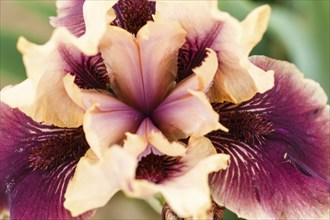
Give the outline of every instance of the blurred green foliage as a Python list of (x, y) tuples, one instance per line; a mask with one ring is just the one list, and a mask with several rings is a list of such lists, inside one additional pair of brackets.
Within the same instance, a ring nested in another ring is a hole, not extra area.
[[(306, 0), (302, 1), (288, 0), (264, 0), (260, 1), (236, 0), (222, 0), (219, 4), (221, 10), (227, 11), (235, 17), (241, 20), (254, 8), (265, 3), (270, 4), (272, 8), (272, 13), (269, 28), (262, 41), (253, 51), (252, 54), (266, 55), (278, 59), (287, 60), (296, 64), (306, 77), (311, 78), (319, 82), (329, 96), (329, 84), (330, 69), (329, 62), (330, 58), (329, 53), (329, 15), (330, 5), (328, 0)], [(6, 85), (18, 83), (25, 78), (25, 71), (20, 54), (16, 49), (16, 43), (19, 36), (23, 36), (33, 42), (41, 44), (45, 43), (50, 37), (52, 30), (48, 17), (56, 15), (55, 1), (42, 1), (38, 0), (22, 1), (18, 1), (0, 0), (1, 15), (0, 38), (0, 82), (1, 88)], [(235, 215), (226, 209), (225, 219), (238, 219)], [(122, 196), (117, 197), (122, 200), (116, 200), (117, 204), (123, 201), (129, 202)], [(152, 212), (148, 214), (149, 219), (158, 216)], [(145, 205), (142, 204), (143, 211), (146, 212)], [(101, 219), (101, 213), (96, 216)], [(135, 205), (142, 202), (135, 201)], [(112, 201), (111, 205), (116, 205)], [(122, 209), (126, 208), (122, 205)]]

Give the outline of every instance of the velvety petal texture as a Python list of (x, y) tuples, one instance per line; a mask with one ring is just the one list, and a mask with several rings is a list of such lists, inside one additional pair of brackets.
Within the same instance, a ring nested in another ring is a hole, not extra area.
[(8, 209), (10, 214), (10, 219), (86, 219), (91, 216), (93, 212), (83, 214), (74, 218), (71, 215), (63, 206), (64, 198), (64, 194), (67, 185), (74, 172), (76, 165), (80, 158), (84, 155), (88, 148), (82, 128), (62, 128), (41, 124), (36, 122), (17, 109), (13, 109), (1, 102), (0, 117), (0, 137), (1, 141), (0, 148), (0, 203), (2, 207)]
[(263, 94), (258, 94), (250, 100), (237, 105), (227, 103), (221, 104), (213, 104), (214, 109), (221, 115), (220, 121), (230, 129), (228, 133), (217, 131), (208, 135), (219, 153), (225, 153), (231, 155), (231, 162), (227, 171), (212, 174), (210, 181), (214, 200), (220, 205), (225, 206), (244, 218), (253, 219), (329, 219), (330, 192), (329, 181), (330, 152), (329, 141), (330, 132), (329, 121), (329, 108), (326, 95), (317, 83), (303, 78), (303, 76), (295, 66), (286, 62), (273, 60), (265, 57), (251, 57), (251, 63), (266, 71), (272, 69), (275, 73), (275, 87)]
[(61, 26), (65, 27), (73, 34), (78, 37), (84, 34), (85, 32), (85, 25), (83, 13), (83, 5), (85, 1), (86, 0), (58, 0), (56, 1), (57, 11), (57, 17), (51, 17), (50, 19), (50, 23), (55, 27), (61, 27)]
[(206, 48), (210, 48), (217, 52), (219, 65), (213, 86), (210, 91), (209, 95), (212, 101), (223, 102), (223, 101), (240, 102), (249, 99), (258, 92), (262, 93), (273, 87), (274, 79), (271, 70), (266, 74), (260, 69), (251, 64), (248, 59), (248, 55), (251, 50), (260, 40), (267, 27), (270, 11), (270, 6), (263, 6), (255, 10), (241, 23), (226, 13), (218, 11), (217, 2), (209, 0), (207, 1), (161, 1), (157, 2), (156, 20), (161, 19), (178, 21), (187, 32), (186, 42), (180, 50), (179, 55), (178, 67), (179, 71), (177, 80), (179, 81), (192, 74), (192, 69), (200, 65), (206, 54)]

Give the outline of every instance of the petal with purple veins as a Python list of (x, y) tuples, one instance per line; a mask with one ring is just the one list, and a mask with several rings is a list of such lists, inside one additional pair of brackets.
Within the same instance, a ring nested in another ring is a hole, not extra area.
[(273, 86), (273, 75), (271, 71), (267, 74), (262, 70), (250, 63), (248, 59), (248, 53), (260, 40), (267, 27), (270, 11), (270, 6), (263, 6), (256, 9), (241, 23), (228, 14), (218, 10), (216, 1), (177, 1), (173, 2), (161, 1), (157, 2), (157, 11), (155, 20), (169, 20), (178, 21), (187, 32), (186, 42), (179, 52), (177, 82), (192, 74), (192, 70), (196, 67), (200, 66), (206, 55), (206, 48), (210, 48), (217, 52), (219, 67), (212, 88), (208, 94), (211, 100), (219, 102), (227, 101), (234, 102), (241, 102), (249, 99), (258, 92), (265, 92)]
[(214, 109), (221, 115), (220, 122), (229, 128), (229, 133), (218, 131), (207, 134), (219, 153), (231, 154), (231, 162), (227, 171), (213, 174), (210, 179), (213, 197), (219, 205), (224, 205), (244, 218), (305, 219), (328, 218), (330, 201), (329, 182), (330, 151), (329, 144), (330, 129), (329, 124), (329, 108), (326, 95), (317, 83), (305, 79), (295, 66), (286, 62), (273, 60), (265, 57), (253, 57), (250, 61), (263, 70), (273, 69), (275, 73), (275, 87), (263, 94), (258, 94), (248, 101), (236, 105), (227, 103), (221, 104), (213, 104)]
[[(63, 79), (67, 74), (74, 75), (76, 84), (80, 87), (86, 89), (107, 89), (109, 85), (109, 80), (106, 68), (100, 55), (93, 56), (89, 57), (83, 54), (76, 45), (76, 39), (64, 29), (56, 29), (53, 34), (51, 40), (44, 45), (35, 45), (22, 38), (19, 40), (18, 47), (23, 54), (23, 59), (27, 70), (28, 80), (18, 85), (1, 92), (1, 99), (13, 108), (19, 108), (35, 120), (59, 126), (70, 127), (77, 127), (82, 124), (83, 112), (71, 99), (64, 88)], [(17, 96), (22, 94), (30, 94), (29, 98), (21, 102), (17, 102)]]
[(51, 17), (50, 20), (51, 24), (55, 27), (65, 27), (73, 34), (78, 37), (84, 34), (85, 32), (85, 25), (83, 13), (83, 5), (85, 1), (86, 0), (69, 0), (71, 1), (65, 0), (66, 1), (61, 0), (57, 0), (56, 2), (57, 10), (57, 17)]
[(76, 165), (79, 160), (85, 153), (89, 147), (85, 139), (82, 128), (62, 128), (41, 124), (36, 122), (17, 109), (13, 109), (1, 102), (0, 120), (1, 124), (0, 131), (0, 137), (1, 141), (0, 148), (0, 181), (1, 199), (0, 204), (4, 204), (9, 210), (11, 220), (12, 219), (86, 219), (91, 216), (93, 212), (86, 213), (74, 218), (71, 215), (63, 206), (65, 190), (70, 179), (73, 175)]

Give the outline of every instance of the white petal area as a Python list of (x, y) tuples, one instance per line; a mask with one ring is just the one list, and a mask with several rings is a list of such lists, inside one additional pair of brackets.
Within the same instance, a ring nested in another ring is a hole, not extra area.
[(80, 37), (79, 40), (80, 48), (85, 54), (90, 56), (98, 54), (99, 44), (106, 32), (107, 28), (110, 24), (115, 18), (115, 15), (112, 6), (118, 1), (110, 0), (85, 0), (83, 7), (83, 12), (86, 29), (85, 34)]
[(128, 32), (118, 27), (109, 27), (106, 35), (102, 40), (100, 47), (101, 52), (106, 64), (112, 80), (116, 94), (123, 99), (132, 105), (142, 110), (151, 109), (163, 99), (169, 90), (173, 88), (177, 69), (177, 54), (179, 49), (185, 41), (185, 31), (175, 22), (149, 22), (138, 31), (137, 38)]
[(113, 146), (107, 150), (103, 155), (102, 159), (97, 159), (90, 150), (85, 156), (81, 158), (77, 166), (73, 179), (70, 181), (65, 194), (65, 198), (64, 207), (69, 210), (74, 217), (79, 215), (89, 210), (104, 206), (116, 192), (123, 188), (129, 188), (130, 181), (134, 178), (137, 163), (135, 158), (131, 155), (127, 153), (119, 146)]
[(205, 47), (211, 48), (217, 52), (219, 65), (212, 88), (208, 94), (212, 102), (220, 102), (227, 101), (236, 103), (244, 101), (249, 99), (257, 93), (263, 93), (271, 88), (274, 84), (274, 77), (272, 71), (266, 72), (254, 66), (248, 59), (248, 55), (251, 50), (261, 39), (265, 31), (268, 24), (270, 13), (270, 7), (266, 5), (258, 8), (251, 12), (243, 22), (239, 22), (228, 14), (217, 10), (216, 1), (198, 1), (187, 4), (187, 1), (176, 1), (174, 2), (160, 1), (157, 4), (157, 13), (156, 20), (165, 20), (178, 21), (187, 32), (187, 36), (188, 47), (191, 51), (198, 50), (197, 54), (203, 54)]
[(193, 138), (189, 141), (188, 148), (186, 155), (182, 157), (183, 167), (175, 177), (166, 180), (158, 185), (144, 180), (137, 180), (132, 183), (132, 190), (128, 191), (125, 191), (129, 196), (146, 198), (158, 192), (159, 192), (163, 195), (173, 211), (181, 217), (185, 218), (188, 217), (192, 217), (196, 219), (201, 219), (206, 215), (206, 211), (210, 208), (211, 204), (210, 195), (210, 190), (208, 184), (208, 177), (209, 173), (217, 171), (221, 169), (226, 169), (228, 164), (229, 156), (221, 154), (216, 154), (214, 147), (207, 138), (202, 137), (200, 138)]

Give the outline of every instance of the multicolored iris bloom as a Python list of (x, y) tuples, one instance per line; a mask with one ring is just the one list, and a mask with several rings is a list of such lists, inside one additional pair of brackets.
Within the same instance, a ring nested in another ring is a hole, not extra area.
[(329, 153), (329, 108), (326, 95), (317, 83), (306, 79), (292, 64), (260, 56), (248, 57), (250, 51), (258, 43), (267, 27), (270, 9), (267, 5), (254, 10), (241, 22), (218, 10), (215, 1), (158, 1), (136, 0), (98, 1), (70, 0), (57, 2), (58, 16), (50, 21), (56, 28), (49, 42), (41, 46), (33, 44), (22, 38), (18, 41), (18, 47), (23, 56), (28, 78), (20, 84), (6, 87), (1, 92), (0, 163), (0, 213), (9, 212), (11, 219), (89, 219), (97, 208), (104, 206), (117, 191), (122, 190), (130, 197), (147, 198), (161, 194), (169, 207), (179, 218), (208, 218), (213, 207), (221, 206), (230, 209), (243, 218), (254, 219), (304, 219), (329, 218)]

